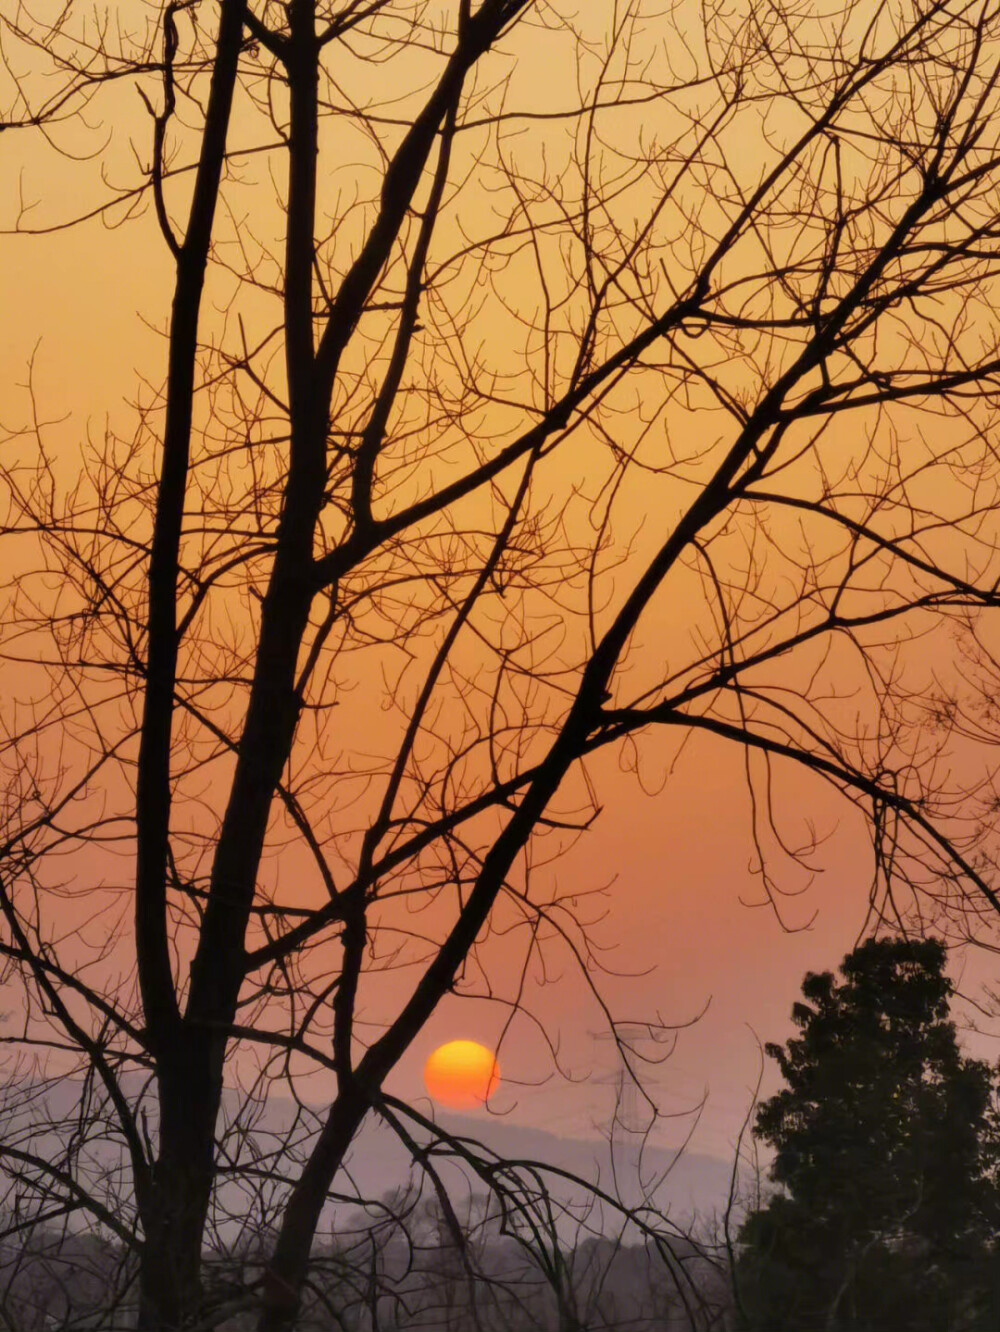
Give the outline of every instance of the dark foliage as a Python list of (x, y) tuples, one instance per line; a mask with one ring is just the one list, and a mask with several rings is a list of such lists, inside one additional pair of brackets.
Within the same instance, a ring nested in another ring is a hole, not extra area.
[(739, 1273), (742, 1302), (750, 1325), (771, 1332), (805, 1332), (812, 1328), (885, 1332), (944, 1332), (1000, 1326), (995, 1280), (1000, 1203), (996, 1175), (998, 1141), (993, 1072), (986, 1063), (962, 1056), (948, 1011), (953, 988), (944, 972), (946, 951), (938, 940), (868, 940), (844, 959), (839, 979), (831, 973), (808, 973), (792, 1016), (801, 1034), (783, 1046), (767, 1045), (788, 1084), (758, 1110), (754, 1135), (776, 1150), (769, 1176), (780, 1190), (744, 1222)]

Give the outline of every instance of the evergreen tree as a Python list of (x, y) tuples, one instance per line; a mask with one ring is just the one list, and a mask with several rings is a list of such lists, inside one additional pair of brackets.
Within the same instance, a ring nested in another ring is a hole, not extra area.
[(940, 941), (892, 939), (866, 941), (844, 959), (839, 980), (831, 973), (807, 974), (792, 1017), (801, 1035), (765, 1050), (777, 1062), (787, 1086), (759, 1107), (754, 1133), (775, 1150), (769, 1177), (779, 1189), (766, 1205), (749, 1215), (742, 1230), (739, 1278), (742, 1303), (752, 1326), (771, 1332), (806, 1332), (810, 1329), (862, 1329), (866, 1332), (952, 1332), (1000, 1327), (993, 1275), (999, 1214), (996, 1182), (997, 1134), (992, 1071), (986, 1063), (962, 1056), (948, 1011), (953, 988), (944, 972), (945, 950)]

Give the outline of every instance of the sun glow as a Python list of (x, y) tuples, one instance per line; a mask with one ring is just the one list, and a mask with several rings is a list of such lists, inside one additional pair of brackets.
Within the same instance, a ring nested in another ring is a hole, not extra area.
[(470, 1040), (454, 1040), (443, 1045), (433, 1052), (426, 1064), (424, 1074), (427, 1089), (432, 1099), (441, 1105), (456, 1109), (471, 1109), (483, 1106), (499, 1085), (500, 1071), (494, 1054), (485, 1046)]

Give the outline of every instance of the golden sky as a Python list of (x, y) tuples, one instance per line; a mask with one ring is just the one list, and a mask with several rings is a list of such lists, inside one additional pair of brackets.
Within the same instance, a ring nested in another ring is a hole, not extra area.
[[(674, 1057), (651, 1074), (651, 1086), (671, 1112), (692, 1107), (708, 1092), (698, 1146), (724, 1154), (747, 1107), (759, 1060), (756, 1040), (782, 1039), (803, 971), (835, 966), (864, 924), (871, 873), (870, 843), (862, 819), (814, 779), (784, 773), (778, 780), (783, 831), (796, 843), (813, 827), (821, 840), (813, 880), (787, 865), (784, 885), (797, 893), (780, 901), (780, 922), (753, 871), (749, 805), (740, 754), (703, 738), (677, 753), (666, 736), (641, 742), (641, 783), (609, 754), (592, 762), (603, 813), (595, 826), (535, 878), (539, 892), (575, 896), (610, 973), (599, 982), (611, 1005), (625, 1019), (685, 1023), (708, 1006), (697, 1025), (680, 1033)], [(136, 404), (151, 404), (163, 375), (171, 266), (150, 211), (124, 222), (119, 211), (49, 235), (0, 236), (0, 284), (8, 314), (0, 323), (1, 424), (16, 435), (4, 446), (27, 459), (36, 442), (17, 434), (29, 419), (27, 371), (62, 485), (71, 485), (82, 440), (100, 441), (108, 429), (125, 439), (136, 426)], [(83, 139), (73, 125), (56, 133), (56, 144), (85, 145), (95, 156), (70, 164), (38, 136), (3, 136), (6, 178), (20, 180), (21, 226), (44, 228), (91, 207), (102, 194), (101, 169), (116, 185), (128, 182), (132, 149), (148, 143), (148, 124), (134, 90), (111, 89)], [(618, 495), (614, 528), (623, 565), (607, 577), (609, 602), (682, 504), (705, 464), (698, 450), (724, 435), (726, 424), (700, 397), (653, 412), (638, 390), (619, 404), (621, 439), (635, 445), (652, 418), (649, 450), (670, 438), (685, 461), (669, 479), (638, 473)], [(517, 1019), (499, 1049), (505, 1077), (496, 1108), (520, 1122), (587, 1131), (607, 1115), (608, 1088), (560, 1079), (536, 1027)], [(627, 695), (690, 657), (697, 632), (711, 633), (713, 608), (697, 575), (681, 571), (652, 607), (621, 690)], [(550, 983), (529, 982), (530, 1009), (559, 1049), (562, 1069), (572, 1075), (595, 1061), (592, 1034), (602, 1022), (562, 945), (549, 946)], [(434, 1045), (456, 1036), (496, 1043), (504, 1029), (505, 1009), (481, 1000), (449, 1000), (441, 1008), (394, 1075), (390, 1090), (419, 1097), (423, 1062)], [(557, 34), (535, 32), (502, 67), (513, 72), (510, 99), (555, 110), (575, 95), (575, 74)], [(502, 371), (519, 364), (515, 314), (538, 298), (534, 257), (525, 249), (512, 258), (502, 286), (508, 301), (483, 304), (471, 321)], [(228, 244), (239, 209), (254, 206), (255, 258), (262, 266), (278, 222), (264, 157), (242, 164), (219, 233)], [(372, 146), (335, 121), (325, 146), (340, 164), (325, 179), (322, 205), (334, 211), (348, 184), (364, 191)], [(339, 735), (362, 750), (392, 734), (400, 717), (380, 715), (366, 669), (349, 670), (356, 711), (344, 712)], [(582, 521), (582, 496), (606, 461), (594, 437), (585, 437), (544, 473), (543, 489), (575, 488)], [(609, 118), (607, 158), (669, 126), (670, 116), (645, 107)], [(456, 205), (451, 227), (482, 225), (510, 202), (496, 173)], [(727, 147), (748, 179), (759, 172), (765, 151), (761, 118), (753, 110), (728, 133)], [(210, 284), (206, 323), (219, 337), (231, 337), (238, 282), (221, 273)], [(796, 539), (796, 524), (779, 517), (772, 526), (763, 577), (779, 590), (790, 577), (781, 556)], [(276, 885), (293, 899), (307, 871), (293, 853), (283, 851), (267, 862)], [(820, 448), (833, 465), (857, 444), (861, 418), (834, 427)], [(116, 847), (73, 867), (76, 874), (127, 874), (128, 852)], [(525, 128), (518, 161), (537, 164), (562, 131)], [(516, 932), (491, 942), (485, 957), (509, 980), (522, 936)], [(663, 221), (665, 252), (682, 253), (689, 223), (681, 207)], [(266, 297), (251, 293), (243, 307), (249, 324), (270, 318)], [(407, 979), (389, 975), (376, 980), (389, 1008)], [(647, 206), (657, 179), (636, 185), (628, 206)], [(738, 531), (722, 542), (736, 567), (746, 554)], [(721, 370), (737, 389), (747, 366), (727, 364), (718, 348)], [(250, 142), (261, 126), (247, 105), (241, 108)], [(939, 645), (913, 665), (929, 679)], [(812, 661), (778, 677), (795, 689)], [(715, 225), (717, 200), (702, 199), (705, 226)], [(214, 779), (205, 778), (198, 797), (212, 808)], [(340, 244), (349, 248), (358, 216), (349, 215)], [(17, 225), (17, 202), (8, 202), (2, 225)], [(505, 409), (498, 408), (489, 429), (507, 430)], [(362, 98), (370, 71), (344, 94)], [(430, 343), (424, 365), (440, 364), (440, 349)], [(843, 717), (866, 712), (862, 703), (843, 703)], [(572, 659), (576, 624), (559, 650)], [(554, 338), (553, 364), (571, 352)], [(854, 680), (837, 658), (830, 674)], [(401, 468), (401, 485), (426, 483)], [(371, 1021), (382, 1016), (373, 997)]]

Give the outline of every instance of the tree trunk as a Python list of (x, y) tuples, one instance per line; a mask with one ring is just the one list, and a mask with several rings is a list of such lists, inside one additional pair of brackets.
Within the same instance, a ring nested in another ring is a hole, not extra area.
[(201, 1249), (206, 1197), (204, 1182), (193, 1170), (168, 1169), (158, 1162), (153, 1190), (152, 1216), (146, 1226), (145, 1243), (140, 1264), (137, 1332), (176, 1332), (194, 1322), (201, 1311), (202, 1299), (201, 1274)]
[(285, 1210), (278, 1239), (266, 1272), (261, 1316), (257, 1332), (295, 1332), (313, 1240), (330, 1185), (368, 1109), (368, 1101), (356, 1086), (339, 1094), (317, 1143), (292, 1192)]
[(202, 1312), (201, 1253), (215, 1169), (215, 1129), (222, 1089), (221, 1061), (206, 1030), (187, 1027), (160, 1069), (159, 1088), (160, 1117), (159, 1136), (160, 1149), (142, 1216), (145, 1243), (140, 1262), (140, 1308), (137, 1332), (173, 1332), (194, 1322)]

